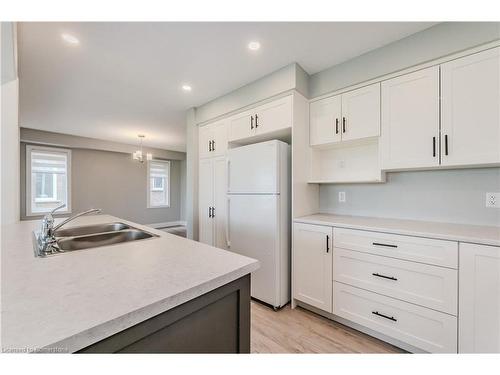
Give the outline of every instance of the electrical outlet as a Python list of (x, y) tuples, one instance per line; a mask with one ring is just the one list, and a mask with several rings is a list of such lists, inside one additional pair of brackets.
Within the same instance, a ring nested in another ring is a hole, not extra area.
[(486, 207), (500, 208), (500, 193), (486, 193)]
[(338, 195), (338, 201), (341, 202), (346, 202), (346, 193), (344, 192), (339, 192)]

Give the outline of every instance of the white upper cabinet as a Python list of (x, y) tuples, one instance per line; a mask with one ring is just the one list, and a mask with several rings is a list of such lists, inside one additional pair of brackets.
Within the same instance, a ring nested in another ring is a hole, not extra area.
[(459, 353), (500, 353), (500, 247), (460, 243), (459, 295)]
[(292, 96), (288, 96), (260, 106), (255, 109), (255, 126), (257, 134), (267, 133), (283, 129), (292, 127)]
[(343, 141), (355, 140), (365, 138), (376, 137), (380, 135), (380, 82), (372, 85), (364, 87), (339, 95), (315, 101), (310, 104), (310, 146), (331, 144)]
[(341, 110), (341, 95), (334, 96), (310, 103), (310, 145), (318, 145), (337, 142), (341, 141), (341, 119), (342, 115)]
[(368, 86), (342, 94), (342, 140), (344, 141), (379, 136), (380, 134), (380, 82), (372, 85)]
[(295, 223), (293, 233), (293, 298), (297, 299), (310, 305), (331, 313), (333, 310), (332, 300), (333, 294), (333, 265), (332, 261), (333, 243), (332, 239), (333, 231), (332, 227)]
[(229, 119), (229, 142), (235, 141), (251, 137), (255, 134), (255, 115), (253, 111), (245, 111), (234, 116)]
[(430, 167), (439, 165), (439, 67), (435, 66), (382, 82), (381, 91), (382, 95), (381, 163), (382, 169), (412, 168)]
[(227, 150), (228, 138), (227, 131), (228, 133), (227, 121), (223, 120), (203, 126), (199, 128), (199, 157), (201, 158), (221, 156), (225, 155)]
[(291, 95), (270, 102), (231, 117), (229, 120), (229, 142), (244, 140), (248, 138), (278, 131), (284, 129), (288, 129), (292, 127), (292, 119), (293, 99)]
[(441, 66), (441, 88), (442, 92), (441, 123), (441, 156), (442, 164), (452, 166), (459, 165), (500, 163), (500, 48), (494, 48), (446, 63)]

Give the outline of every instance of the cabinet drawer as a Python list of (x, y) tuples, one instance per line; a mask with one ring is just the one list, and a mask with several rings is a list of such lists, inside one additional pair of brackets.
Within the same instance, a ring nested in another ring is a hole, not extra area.
[(458, 269), (458, 243), (453, 241), (431, 239), (401, 235), (350, 229), (334, 228), (334, 247), (352, 250), (406, 260)]
[(457, 270), (418, 263), (342, 249), (334, 247), (334, 280), (368, 290), (450, 314), (457, 315), (457, 302), (458, 279)]
[(437, 353), (457, 353), (457, 318), (453, 316), (377, 294), (340, 283), (334, 282), (334, 314), (338, 316), (359, 324), (378, 332), (428, 352)]

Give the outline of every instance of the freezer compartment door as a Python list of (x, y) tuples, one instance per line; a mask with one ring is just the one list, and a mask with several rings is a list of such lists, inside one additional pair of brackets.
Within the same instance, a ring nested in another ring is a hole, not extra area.
[(262, 143), (240, 147), (233, 149), (228, 152), (228, 193), (279, 193), (279, 157), (278, 142), (274, 141), (271, 141)]
[(279, 196), (267, 195), (237, 195), (228, 197), (228, 240), (230, 244), (229, 250), (258, 260), (260, 264), (260, 268), (252, 273), (251, 284), (251, 296), (274, 306), (279, 306), (279, 271), (278, 267), (279, 251), (278, 219), (279, 205)]

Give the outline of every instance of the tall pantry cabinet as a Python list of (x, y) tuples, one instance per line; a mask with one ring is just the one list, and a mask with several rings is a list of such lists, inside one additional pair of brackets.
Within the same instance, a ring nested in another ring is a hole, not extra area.
[(199, 241), (223, 249), (227, 248), (225, 232), (226, 228), (226, 220), (227, 200), (226, 196), (227, 186), (226, 166), (227, 136), (228, 129), (226, 120), (223, 120), (203, 126), (199, 128), (199, 222)]

